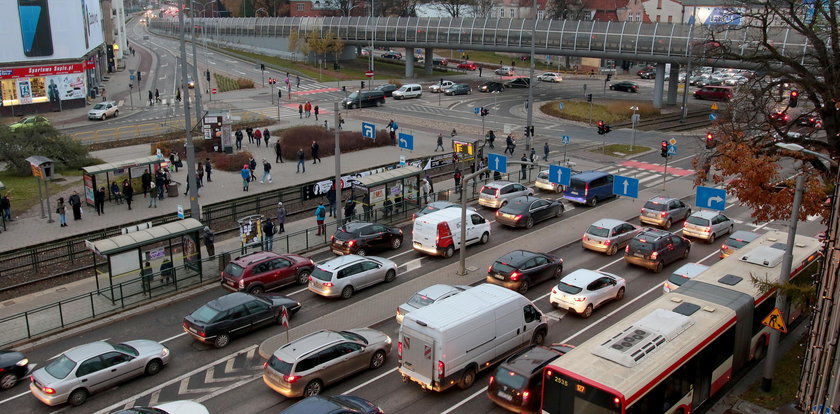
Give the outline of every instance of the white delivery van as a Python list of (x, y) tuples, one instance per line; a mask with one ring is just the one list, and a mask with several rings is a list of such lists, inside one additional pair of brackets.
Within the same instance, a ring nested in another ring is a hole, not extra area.
[[(413, 225), (413, 248), (418, 251), (429, 254), (450, 257), (454, 254), (456, 249), (460, 248), (461, 214), (461, 208), (447, 208), (416, 218)], [(489, 239), (491, 226), (482, 216), (473, 210), (468, 209), (466, 217), (466, 245), (476, 243), (485, 244)]]
[(398, 90), (393, 91), (392, 95), (394, 99), (398, 99), (419, 98), (422, 96), (422, 86), (418, 84), (404, 84)]
[(413, 381), (426, 389), (441, 391), (455, 385), (464, 390), (472, 385), (478, 372), (489, 367), (527, 346), (544, 342), (548, 330), (546, 318), (530, 300), (516, 292), (496, 285), (483, 284), (406, 314), (399, 332), (398, 350), (399, 358), (399, 370), (404, 382)]

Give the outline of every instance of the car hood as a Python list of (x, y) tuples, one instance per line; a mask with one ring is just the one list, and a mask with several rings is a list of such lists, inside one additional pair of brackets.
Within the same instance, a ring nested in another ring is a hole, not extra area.
[(383, 332), (376, 330), (368, 328), (359, 328), (348, 330), (362, 336), (366, 339), (369, 345), (375, 346), (383, 344), (387, 344), (386, 348), (387, 352), (390, 352), (392, 342), (390, 337)]
[(270, 293), (266, 294), (255, 295), (272, 302), (273, 306), (279, 307), (284, 306), (290, 311), (299, 309), (302, 305), (301, 303), (281, 294)]
[(158, 342), (151, 340), (139, 339), (141, 340), (135, 340), (123, 342), (123, 343), (136, 349), (139, 353), (138, 358), (155, 354), (158, 354), (163, 351), (165, 347)]
[(181, 401), (175, 401), (154, 406), (155, 408), (160, 409), (170, 414), (209, 414), (209, 411), (201, 404), (192, 401), (185, 400)]

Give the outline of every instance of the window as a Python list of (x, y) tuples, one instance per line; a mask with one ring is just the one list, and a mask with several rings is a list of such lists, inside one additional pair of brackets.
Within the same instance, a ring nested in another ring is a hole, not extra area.
[(105, 366), (109, 366), (107, 367), (118, 365), (131, 360), (129, 356), (119, 352), (109, 352), (101, 356), (101, 357), (104, 362)]
[(240, 305), (235, 307), (228, 312), (227, 320), (233, 320), (241, 318), (246, 316), (248, 313), (244, 305)]
[(251, 314), (256, 314), (264, 312), (269, 309), (269, 305), (259, 300), (254, 300), (249, 302), (244, 305)]
[(358, 344), (354, 343), (343, 343), (336, 346), (337, 349), (340, 354), (343, 355), (351, 353), (362, 350), (362, 346)]
[(328, 348), (322, 351), (317, 354), (318, 358), (318, 365), (322, 365), (338, 358), (344, 354), (339, 350), (340, 345), (336, 345)]
[[(657, 9), (662, 9), (662, 0), (657, 0)], [(659, 18), (657, 15), (657, 20), (658, 22)]]
[(672, 23), (673, 17), (674, 16), (669, 15), (667, 21), (669, 22), (667, 23)]
[(528, 305), (523, 308), (525, 321), (527, 323), (529, 323), (540, 319), (540, 314), (532, 305)]
[(258, 264), (254, 267), (253, 272), (255, 274), (259, 274), (264, 273), (270, 270), (271, 270), (272, 266), (270, 261), (269, 261)]
[(272, 268), (275, 270), (279, 269), (283, 269), (291, 266), (291, 262), (285, 259), (276, 259), (272, 261)]
[(500, 18), (504, 18), (505, 16), (505, 9), (499, 9), (499, 16)]
[(311, 356), (298, 362), (295, 368), (295, 372), (302, 372), (309, 371), (317, 365), (318, 359), (318, 354)]
[(297, 6), (297, 11), (303, 12), (305, 10), (305, 6), (304, 3), (298, 3)]
[(81, 377), (101, 370), (105, 368), (105, 364), (104, 364), (99, 356), (97, 356), (87, 360), (80, 364), (79, 368), (77, 369), (76, 376)]
[(360, 270), (363, 271), (367, 271), (379, 268), (379, 264), (375, 262), (371, 261), (366, 261), (361, 263), (360, 264)]
[(341, 279), (349, 277), (361, 272), (361, 264), (357, 263), (349, 266), (346, 268), (339, 271), (338, 279)]
[(485, 223), (485, 219), (479, 215), (477, 214), (473, 214), (471, 217), (472, 223), (478, 225), (476, 224), (481, 224)]
[(542, 265), (548, 264), (548, 259), (542, 256), (539, 256), (534, 259), (534, 265), (535, 267), (540, 266), (544, 266)]

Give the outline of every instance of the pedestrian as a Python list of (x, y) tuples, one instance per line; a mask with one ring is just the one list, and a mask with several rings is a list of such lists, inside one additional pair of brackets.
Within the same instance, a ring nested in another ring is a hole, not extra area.
[(238, 130), (235, 132), (236, 148), (241, 151), (242, 147), (243, 133), (242, 133), (241, 129), (236, 129)]
[(276, 230), (274, 224), (270, 218), (264, 221), (262, 225), (262, 247), (263, 251), (273, 251), (273, 238)]
[(123, 186), (122, 190), (123, 196), (130, 211), (132, 209), (131, 204), (133, 200), (133, 195), (134, 191), (132, 185), (127, 179), (123, 181)]
[(77, 191), (74, 191), (72, 195), (69, 197), (68, 202), (72, 208), (74, 221), (82, 220), (82, 207), (80, 197)]
[(453, 137), (457, 136), (457, 132), (455, 128), (453, 128), (451, 132), (451, 137)]
[(529, 161), (528, 160), (527, 156), (524, 152), (522, 156), (519, 160), (524, 163), (522, 165), (521, 163), (521, 168), (520, 181), (524, 181), (526, 179), (527, 175), (527, 166), (525, 163)]
[(170, 164), (171, 165), (175, 168), (175, 172), (178, 172), (178, 169), (179, 167), (176, 162), (176, 152), (174, 151), (172, 151), (169, 156)]
[(251, 175), (251, 171), (249, 170), (249, 166), (248, 164), (244, 164), (242, 169), (240, 172), (240, 174), (243, 180), (243, 191), (247, 192), (249, 188), (249, 186)]
[(391, 200), (386, 196), (386, 197), (383, 203), (383, 212), (385, 217), (389, 217), (391, 214), (393, 210), (393, 204)]
[(339, 114), (339, 118), (338, 129), (341, 130), (343, 125), (345, 122), (341, 114)]
[(315, 104), (314, 109), (315, 120), (318, 121), (319, 111), (319, 106)]
[(309, 118), (311, 114), (312, 108), (311, 102), (307, 101), (304, 106), (304, 111), (306, 115), (306, 118)]
[(64, 198), (60, 197), (58, 200), (56, 211), (59, 217), (60, 227), (67, 227), (66, 214), (66, 207), (64, 203)]
[(296, 75), (296, 87), (299, 88), (300, 88), (300, 76), (298, 75)]
[(303, 110), (304, 112), (303, 106), (304, 105), (300, 104), (298, 105), (299, 117), (301, 120), (303, 117)]
[(316, 236), (323, 235), (321, 234), (326, 234), (326, 228), (324, 223), (326, 212), (326, 208), (323, 206), (323, 202), (319, 202), (319, 204), (315, 211), (315, 213), (317, 228)]
[(369, 194), (366, 192), (363, 198), (362, 202), (362, 206), (364, 215), (364, 219), (365, 221), (369, 221), (371, 216), (371, 208)]
[(248, 137), (250, 145), (251, 144), (253, 144), (253, 128), (251, 127), (247, 127), (246, 130), (246, 134)]
[(328, 203), (329, 207), (328, 212), (329, 217), (332, 217), (336, 215), (336, 191), (335, 187), (334, 182), (331, 182), (330, 189), (327, 191), (326, 196)]
[(104, 186), (99, 188), (99, 190), (95, 191), (94, 197), (95, 205), (96, 210), (98, 215), (104, 214), (104, 204), (106, 196), (106, 191)]
[(176, 96), (175, 98), (178, 103), (180, 103), (182, 99), (181, 96), (180, 88), (178, 89), (176, 89)]
[(161, 277), (160, 284), (170, 284), (172, 279), (174, 275), (173, 263), (168, 256), (164, 256), (163, 262), (161, 264), (159, 271)]
[(529, 155), (529, 160), (531, 163), (535, 163), (536, 161), (536, 151), (534, 147), (531, 147)]
[(154, 205), (155, 209), (157, 206), (157, 198), (158, 200), (157, 193), (157, 175), (156, 173), (155, 178), (155, 179), (150, 182), (150, 201), (148, 207), (150, 208)]
[(155, 97), (155, 101), (156, 103), (161, 102), (159, 91), (156, 87), (154, 95)]
[(141, 178), (141, 184), (143, 192), (144, 198), (148, 197), (147, 196), (147, 193), (151, 187), (152, 178), (149, 169), (146, 169), (142, 175)]
[(355, 217), (356, 213), (356, 203), (352, 197), (345, 202), (344, 208), (344, 222), (345, 224), (351, 221)]
[(145, 295), (151, 296), (151, 284), (153, 277), (153, 270), (151, 266), (150, 262), (146, 261), (142, 270), (141, 271), (141, 281), (143, 293)]
[(208, 253), (208, 257), (212, 257), (215, 255), (214, 242), (214, 234), (209, 227), (205, 226), (204, 231), (203, 240)]
[(123, 203), (122, 202), (122, 195), (121, 193), (119, 184), (115, 181), (111, 183), (110, 187), (110, 191), (112, 195), (113, 199), (113, 201), (119, 204)]
[(298, 161), (297, 166), (296, 173), (305, 173), (305, 154), (302, 148), (301, 147), (297, 153), (296, 153)]
[[(163, 172), (164, 185), (161, 189), (160, 193), (160, 198), (161, 200), (165, 198), (167, 196), (164, 194), (168, 193), (169, 188), (172, 182), (170, 170), (166, 169)], [(163, 190), (165, 189), (166, 191)]]
[(210, 158), (208, 156), (205, 161), (204, 166), (207, 178), (207, 182), (212, 182), (211, 177), (212, 167), (210, 162)]
[(154, 96), (151, 90), (148, 90), (148, 94), (149, 104), (151, 106), (153, 106), (154, 102)]
[(249, 168), (251, 176), (250, 179), (252, 182), (257, 180), (256, 173), (257, 162), (256, 161), (253, 157), (253, 156), (249, 158)]
[(262, 134), (264, 141), (265, 147), (268, 148), (269, 146), (270, 134), (270, 130), (269, 132), (268, 128), (265, 128), (262, 133)]
[(386, 128), (388, 129), (390, 138), (392, 143), (392, 145), (396, 146), (396, 132), (398, 128), (398, 126), (396, 122), (392, 119), (391, 119)]
[(272, 178), (270, 173), (271, 171), (271, 163), (264, 159), (263, 158), (262, 163), (263, 169), (264, 171), (262, 176), (260, 182), (262, 185), (267, 178), (268, 183), (272, 183)]
[(261, 130), (257, 128), (253, 133), (254, 139), (258, 148), (259, 148), (262, 140), (262, 132)]
[(278, 234), (284, 232), (285, 230), (284, 226), (286, 221), (287, 212), (282, 202), (278, 202), (277, 213), (277, 220)]
[(431, 192), (431, 187), (427, 179), (425, 177), (421, 182), (421, 187), (424, 203), (424, 204), (428, 204), (429, 200), (429, 195)]
[(460, 188), (462, 175), (460, 169), (461, 168), (456, 168), (453, 177), (455, 186), (455, 190), (456, 192), (460, 192)]
[(486, 139), (488, 143), (490, 148), (492, 149), (494, 148), (495, 134), (493, 130), (489, 130), (487, 134), (486, 135)]
[(546, 163), (548, 160), (549, 153), (550, 151), (548, 142), (545, 142), (543, 148), (544, 155), (543, 159)]
[(203, 184), (204, 173), (205, 173), (202, 162), (198, 162), (196, 170), (196, 175), (198, 186), (199, 189)]
[(275, 153), (276, 155), (275, 162), (284, 163), (283, 161), (282, 154), (282, 147), (280, 139), (278, 138), (274, 146)]
[(482, 67), (480, 66), (478, 66), (479, 77), (482, 77)]
[(316, 163), (316, 161), (320, 164), (321, 160), (319, 156), (319, 144), (314, 139), (311, 145), (311, 153), (314, 165)]
[(443, 145), (443, 140), (442, 133), (439, 133), (438, 137), (437, 138), (437, 145), (434, 151), (436, 152), (438, 149), (439, 147), (441, 151), (445, 151)]
[(514, 154), (515, 144), (515, 142), (510, 134), (506, 137), (506, 148), (504, 152), (505, 153), (506, 153), (510, 152), (510, 156)]

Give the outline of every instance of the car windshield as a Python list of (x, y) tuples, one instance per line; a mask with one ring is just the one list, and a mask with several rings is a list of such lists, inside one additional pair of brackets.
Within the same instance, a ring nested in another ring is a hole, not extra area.
[(572, 285), (569, 284), (561, 281), (556, 287), (559, 290), (566, 293), (573, 294), (577, 294), (581, 292), (582, 288)]
[(495, 378), (499, 383), (518, 390), (523, 389), (527, 382), (527, 378), (503, 367), (499, 367), (496, 374)]
[(319, 267), (317, 267), (312, 271), (311, 276), (314, 278), (324, 281), (328, 281), (332, 280), (333, 274), (332, 272), (328, 271), (325, 270)]
[(352, 92), (347, 98), (347, 99), (352, 100), (358, 99), (359, 97), (359, 93), (357, 92)]
[(648, 210), (659, 211), (665, 211), (666, 209), (666, 205), (664, 204), (657, 203), (650, 201), (648, 201), (644, 206), (643, 208)]
[(54, 360), (49, 364), (45, 367), (45, 371), (55, 378), (60, 379), (65, 379), (72, 370), (76, 365), (76, 362), (70, 359), (66, 355), (62, 355)]
[(694, 225), (706, 227), (709, 226), (709, 220), (707, 219), (695, 216), (691, 216), (687, 219), (687, 223), (693, 224)]
[(738, 249), (748, 244), (750, 242), (743, 240), (742, 240), (730, 238), (724, 243), (731, 248)]
[(237, 277), (241, 276), (244, 268), (234, 263), (229, 263), (226, 267), (224, 271), (224, 273), (232, 276)]
[(217, 317), (220, 312), (219, 310), (213, 308), (208, 305), (204, 305), (190, 315), (195, 321), (200, 322), (207, 323), (213, 321)]
[(503, 207), (499, 210), (504, 213), (515, 214), (519, 214), (527, 211), (531, 203), (529, 202), (525, 202), (522, 200), (514, 200), (509, 203)]
[(368, 342), (365, 338), (360, 335), (350, 331), (340, 331), (339, 334), (341, 335), (345, 338), (349, 340), (357, 341), (362, 342), (366, 344), (368, 344)]
[(512, 266), (506, 263), (497, 261), (492, 266), (492, 271), (498, 273), (507, 274), (515, 270), (516, 269)]
[(282, 360), (273, 355), (272, 355), (268, 361), (268, 365), (275, 371), (284, 375), (287, 375), (291, 373), (292, 364), (288, 362)]
[(95, 105), (93, 109), (96, 110), (102, 109), (106, 109), (106, 105), (102, 103), (99, 103)]
[(601, 227), (595, 225), (591, 225), (587, 230), (586, 232), (587, 234), (599, 237), (608, 237), (610, 233), (610, 229), (609, 228)]
[(424, 295), (417, 293), (411, 297), (407, 303), (412, 306), (417, 308), (421, 308), (429, 305), (435, 302), (434, 300)]
[(671, 275), (670, 274), (668, 281), (672, 284), (677, 285), (675, 286), (680, 286), (686, 281), (689, 279), (688, 277), (675, 273)]
[(123, 343), (119, 343), (121, 344), (113, 345), (115, 349), (116, 350), (133, 356), (137, 356), (139, 355), (139, 351), (133, 347)]

